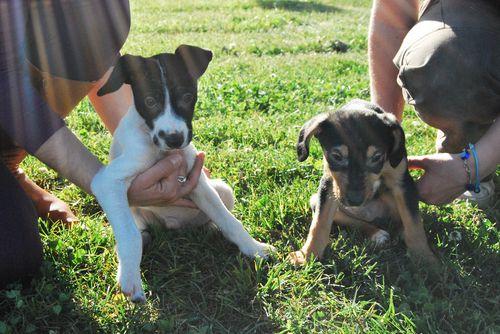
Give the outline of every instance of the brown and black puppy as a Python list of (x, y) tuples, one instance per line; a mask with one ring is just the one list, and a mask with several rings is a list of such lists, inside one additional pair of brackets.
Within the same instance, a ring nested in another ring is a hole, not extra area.
[(393, 115), (385, 112), (378, 106), (361, 100), (354, 100), (335, 112), (323, 113), (309, 120), (301, 129), (297, 146), (298, 161), (303, 161), (309, 156), (309, 142), (313, 135), (319, 140), (324, 154), (324, 169), (318, 192), (310, 199), (313, 210), (313, 219), (306, 242), (300, 250), (289, 254), (290, 261), (295, 264), (303, 264), (310, 255), (320, 259), (328, 242), (332, 223), (358, 227), (379, 246), (389, 239), (389, 234), (369, 223), (376, 218), (387, 217), (402, 223), (405, 242), (412, 255), (429, 263), (438, 263), (437, 259), (429, 248), (418, 208), (418, 194), (414, 183), (407, 169), (407, 163), (404, 133), (401, 127)]

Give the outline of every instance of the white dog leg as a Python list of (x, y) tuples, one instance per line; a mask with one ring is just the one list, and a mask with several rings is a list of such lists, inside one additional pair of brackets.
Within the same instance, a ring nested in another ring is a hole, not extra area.
[[(150, 239), (150, 235), (147, 231), (147, 227), (156, 224), (162, 225), (169, 229), (189, 228), (203, 225), (209, 222), (210, 218), (206, 214), (200, 210), (191, 208), (171, 206), (165, 207), (154, 207), (132, 208), (132, 212), (134, 216), (137, 225), (143, 237), (143, 246), (145, 241)], [(221, 180), (217, 179), (211, 180), (210, 184), (217, 192), (225, 206), (230, 212), (234, 207), (235, 199), (231, 187)]]
[(124, 294), (130, 297), (131, 301), (136, 302), (144, 302), (145, 298), (143, 290), (140, 269), (140, 265), (142, 254), (142, 244), (141, 235), (135, 224), (132, 214), (128, 205), (127, 193), (128, 185), (128, 181), (121, 179), (117, 180), (114, 166), (119, 166), (112, 164), (119, 159), (110, 162), (112, 163), (104, 168), (96, 175), (92, 181), (91, 187), (93, 192), (108, 218), (113, 230), (117, 246), (117, 254), (119, 263), (118, 268), (117, 279)]
[(210, 181), (206, 175), (202, 173), (197, 186), (189, 196), (201, 210), (206, 213), (209, 218), (215, 223), (222, 232), (226, 238), (237, 245), (242, 253), (251, 257), (259, 256), (265, 258), (275, 249), (272, 246), (264, 243), (261, 243), (252, 238), (244, 228), (241, 222), (235, 218), (225, 206), (215, 189), (211, 186)]

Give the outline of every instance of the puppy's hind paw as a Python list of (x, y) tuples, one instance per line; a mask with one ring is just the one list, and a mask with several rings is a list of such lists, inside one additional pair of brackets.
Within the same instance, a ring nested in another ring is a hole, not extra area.
[(388, 232), (384, 230), (380, 229), (379, 230), (372, 234), (370, 238), (371, 242), (375, 245), (374, 246), (378, 248), (384, 246), (390, 240), (390, 236)]
[(258, 257), (262, 257), (260, 258), (266, 259), (268, 258), (270, 254), (276, 252), (276, 250), (274, 246), (256, 241), (254, 241), (252, 246), (247, 249), (243, 249), (240, 251), (246, 255), (253, 258)]
[(142, 281), (140, 277), (140, 270), (136, 273), (130, 272), (132, 271), (126, 272), (119, 268), (118, 275), (117, 279), (120, 286), (123, 294), (128, 297), (128, 299), (134, 303), (145, 303), (146, 299), (142, 286)]

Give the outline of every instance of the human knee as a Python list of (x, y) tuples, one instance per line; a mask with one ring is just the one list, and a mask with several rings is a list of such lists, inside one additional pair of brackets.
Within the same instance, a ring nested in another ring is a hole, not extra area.
[[(396, 57), (395, 62), (399, 69), (398, 82), (402, 89), (404, 97), (408, 104), (413, 105), (421, 118), (431, 126), (441, 129), (451, 127), (453, 123), (462, 123), (471, 122), (480, 124), (489, 123), (500, 114), (500, 71), (497, 64), (500, 51), (498, 47), (489, 48), (485, 45), (485, 41), (495, 41), (500, 37), (499, 33), (487, 32), (476, 29), (463, 30), (441, 29), (430, 32), (420, 39), (403, 44)], [(414, 29), (419, 29), (418, 24)]]

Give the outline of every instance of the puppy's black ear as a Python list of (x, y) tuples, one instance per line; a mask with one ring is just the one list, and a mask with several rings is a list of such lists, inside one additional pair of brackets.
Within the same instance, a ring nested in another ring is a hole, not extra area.
[(296, 146), (298, 160), (301, 162), (307, 159), (309, 152), (309, 146), (310, 140), (313, 135), (317, 134), (320, 129), (319, 124), (328, 118), (328, 114), (321, 114), (314, 117), (305, 123), (301, 129), (299, 135), (298, 142)]
[(186, 66), (189, 73), (192, 78), (196, 80), (202, 76), (205, 72), (213, 56), (212, 52), (198, 47), (187, 45), (180, 45), (175, 51), (175, 55), (181, 58)]
[(391, 128), (391, 134), (393, 138), (393, 142), (391, 150), (389, 154), (389, 160), (390, 164), (393, 168), (397, 167), (406, 155), (405, 140), (404, 132), (402, 128), (394, 116), (394, 120), (391, 121), (390, 130)]
[(134, 63), (137, 63), (141, 57), (127, 54), (120, 57), (106, 83), (98, 90), (97, 95), (100, 96), (117, 91), (123, 84), (130, 84), (131, 80), (130, 80), (132, 73), (133, 69), (135, 68)]
[(389, 130), (389, 136), (390, 136), (387, 140), (391, 143), (388, 154), (388, 159), (390, 164), (393, 168), (397, 167), (406, 155), (405, 141), (405, 137), (403, 129), (394, 115), (390, 113), (384, 111), (379, 107), (377, 105), (366, 102), (369, 105), (373, 105), (369, 109), (377, 112), (377, 116)]

